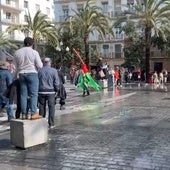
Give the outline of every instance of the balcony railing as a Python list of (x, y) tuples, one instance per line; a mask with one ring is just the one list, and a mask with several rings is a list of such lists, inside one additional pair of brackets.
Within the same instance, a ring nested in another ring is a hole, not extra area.
[(1, 2), (1, 4), (2, 8), (6, 8), (17, 11), (21, 11), (23, 8), (22, 8), (17, 4), (19, 3), (9, 3), (9, 4), (5, 2), (7, 1), (3, 0)]
[(67, 16), (59, 16), (59, 21), (57, 22), (66, 22), (66, 19), (69, 17)]
[(120, 34), (115, 34), (115, 39), (119, 39), (123, 40), (124, 39), (124, 35), (122, 33)]
[(101, 52), (100, 55), (101, 57), (106, 59), (113, 58), (118, 59), (125, 58), (123, 56), (123, 52), (107, 52), (109, 53), (105, 52)]
[(9, 24), (18, 24), (18, 22), (16, 18), (11, 18), (13, 17), (6, 19), (8, 18), (3, 18), (2, 17), (1, 22)]

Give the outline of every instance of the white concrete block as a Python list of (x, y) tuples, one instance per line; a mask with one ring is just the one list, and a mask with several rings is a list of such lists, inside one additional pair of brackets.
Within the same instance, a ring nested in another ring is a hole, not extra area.
[(10, 121), (10, 139), (12, 144), (18, 147), (22, 148), (26, 148), (41, 144), (46, 143), (48, 139), (48, 123), (46, 119), (44, 118), (40, 118), (42, 119), (32, 120), (28, 120), (14, 119)]

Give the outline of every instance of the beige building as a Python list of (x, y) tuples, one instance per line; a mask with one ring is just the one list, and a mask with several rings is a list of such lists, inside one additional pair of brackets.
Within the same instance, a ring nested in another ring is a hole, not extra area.
[[(110, 35), (106, 36), (104, 40), (96, 33), (95, 35), (90, 35), (89, 45), (90, 59), (93, 54), (97, 52), (98, 55), (103, 58), (103, 60), (107, 62), (108, 64), (112, 66), (116, 65), (120, 65), (125, 62), (124, 61), (123, 48), (123, 44), (124, 36), (122, 32), (120, 32), (120, 27), (116, 27), (118, 28), (115, 28), (115, 39), (111, 38)], [(65, 21), (65, 19), (74, 15), (74, 11), (72, 10), (81, 10), (81, 9), (85, 2), (88, 2), (85, 0), (54, 0), (55, 10), (55, 18), (58, 23), (66, 22)], [(121, 15), (122, 5), (127, 3), (126, 1), (116, 0), (97, 0), (95, 1), (96, 5), (97, 5), (101, 7), (104, 14), (110, 17), (114, 20), (118, 15)]]
[[(124, 44), (124, 40), (125, 38), (123, 32), (119, 31), (121, 30), (121, 26), (116, 28), (115, 29), (115, 39), (110, 38), (112, 37), (106, 36), (104, 40), (102, 40), (100, 36), (96, 34), (97, 35), (90, 36), (89, 46), (90, 54), (92, 55), (94, 51), (97, 51), (100, 57), (101, 57), (108, 63), (112, 66), (116, 65), (120, 65), (124, 63), (124, 56), (123, 52)], [(56, 20), (59, 24), (65, 21), (65, 19), (69, 17), (74, 15), (74, 13), (73, 9), (77, 11), (81, 9), (85, 2), (88, 2), (85, 0), (54, 0), (55, 10), (55, 18)], [(108, 16), (114, 20), (117, 18), (115, 17), (122, 15), (122, 12), (128, 3), (133, 4), (135, 0), (95, 0), (96, 5), (97, 5), (102, 8), (103, 13)], [(160, 71), (163, 69), (167, 69), (170, 73), (170, 58), (165, 54), (167, 53), (162, 53), (158, 50), (153, 48), (152, 50), (151, 48), (151, 59), (150, 64), (151, 72), (155, 71), (154, 70)]]

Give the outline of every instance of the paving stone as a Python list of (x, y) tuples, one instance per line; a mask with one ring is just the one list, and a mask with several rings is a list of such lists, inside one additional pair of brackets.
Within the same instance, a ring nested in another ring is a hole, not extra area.
[(13, 167), (13, 170), (17, 170), (22, 167), (22, 170), (38, 170), (42, 169), (53, 170), (106, 170), (170, 170), (170, 109), (169, 100), (165, 100), (170, 94), (170, 89), (168, 86), (168, 92), (165, 92), (153, 90), (148, 86), (139, 88), (134, 86), (130, 89), (127, 87), (120, 89), (120, 96), (116, 96), (114, 91), (106, 91), (98, 93), (91, 93), (91, 95), (86, 98), (82, 98), (80, 93), (69, 92), (68, 97), (68, 107), (63, 111), (57, 110), (56, 119), (56, 128), (49, 132), (49, 142), (45, 145), (35, 147), (24, 150), (20, 150), (11, 146), (9, 139), (9, 132), (0, 133), (0, 169), (6, 167)]

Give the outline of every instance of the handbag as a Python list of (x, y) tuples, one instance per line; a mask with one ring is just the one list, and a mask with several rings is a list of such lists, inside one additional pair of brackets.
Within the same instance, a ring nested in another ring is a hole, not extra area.
[(99, 76), (102, 78), (106, 76), (105, 75), (103, 71), (104, 70), (100, 70), (99, 72)]

